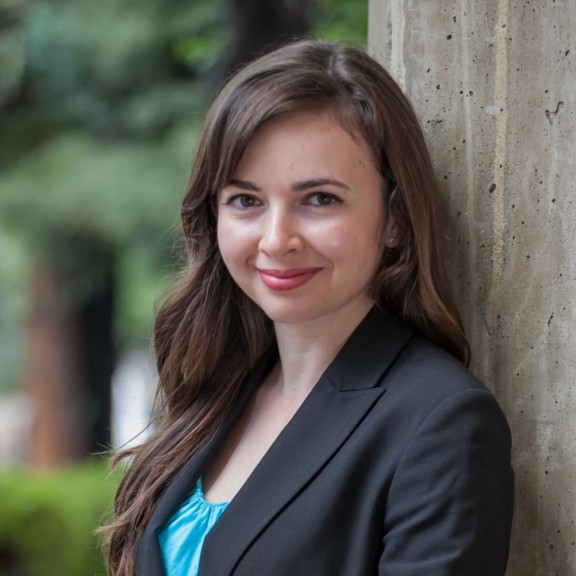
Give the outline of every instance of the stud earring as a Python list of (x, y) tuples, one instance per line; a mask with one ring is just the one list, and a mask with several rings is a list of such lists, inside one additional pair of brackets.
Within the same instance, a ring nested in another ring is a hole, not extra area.
[(387, 240), (387, 245), (390, 247), (395, 247), (397, 242), (397, 239), (394, 237), (389, 237)]

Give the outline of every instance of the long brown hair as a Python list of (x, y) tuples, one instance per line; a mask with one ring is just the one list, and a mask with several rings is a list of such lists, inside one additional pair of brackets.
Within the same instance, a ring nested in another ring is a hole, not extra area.
[(411, 105), (388, 73), (374, 60), (360, 50), (335, 43), (301, 40), (257, 59), (234, 75), (218, 94), (206, 116), (181, 213), (189, 264), (156, 316), (154, 339), (158, 367), (161, 407), (156, 429), (149, 441), (125, 454), (133, 458), (116, 495), (115, 508), (116, 520), (110, 527), (109, 564), (111, 576), (132, 576), (137, 540), (166, 486), (187, 461), (212, 434), (236, 396), (243, 379), (266, 349), (275, 343), (271, 321), (232, 281), (217, 246), (215, 194), (231, 180), (243, 153), (256, 131), (267, 121), (278, 116), (313, 110), (331, 113), (351, 134), (365, 141), (382, 176), (386, 210), (401, 232), (397, 248), (385, 249), (373, 282), (372, 293), (376, 303), (389, 313), (411, 322), (422, 334), (461, 360), (467, 359), (467, 345), (459, 317), (448, 288), (439, 251), (436, 218), (437, 187), (424, 137)]

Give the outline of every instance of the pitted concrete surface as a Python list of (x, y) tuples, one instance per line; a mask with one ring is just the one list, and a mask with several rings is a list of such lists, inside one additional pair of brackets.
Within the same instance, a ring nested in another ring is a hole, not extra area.
[(573, 0), (483, 0), (371, 0), (368, 47), (401, 84), (413, 102), (425, 128), (443, 192), (445, 236), (449, 270), (473, 350), (472, 369), (496, 392), (513, 428), (517, 499), (509, 576), (569, 576), (576, 574), (576, 4)]

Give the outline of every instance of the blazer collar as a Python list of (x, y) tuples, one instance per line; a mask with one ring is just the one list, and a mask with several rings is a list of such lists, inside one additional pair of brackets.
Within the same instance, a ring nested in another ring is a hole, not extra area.
[(342, 391), (348, 391), (372, 388), (379, 385), (382, 377), (394, 361), (408, 341), (412, 338), (415, 332), (413, 327), (401, 321), (388, 316), (378, 308), (374, 306), (357, 328), (326, 371), (326, 375), (332, 382), (336, 388)]
[[(413, 328), (390, 318), (374, 307), (358, 327), (291, 420), (272, 445), (205, 540), (200, 567), (200, 575), (222, 576), (231, 574), (245, 551), (266, 527), (297, 495), (341, 446), (385, 391), (381, 381), (391, 365), (414, 334)], [(165, 493), (142, 536), (137, 557), (137, 576), (165, 576), (156, 535), (157, 530), (176, 510), (216, 452), (255, 389), (277, 359), (276, 351), (267, 353), (245, 384), (243, 393), (213, 438), (190, 461), (176, 477)]]

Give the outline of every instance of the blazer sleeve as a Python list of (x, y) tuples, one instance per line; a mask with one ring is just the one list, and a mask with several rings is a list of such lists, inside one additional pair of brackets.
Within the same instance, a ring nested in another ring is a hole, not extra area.
[(423, 421), (408, 443), (390, 486), (385, 511), (383, 551), (379, 564), (379, 576), (503, 576), (506, 569), (513, 505), (513, 475), (510, 463), (510, 434), (505, 417), (491, 394), (485, 389), (468, 389), (455, 393), (436, 406)]

